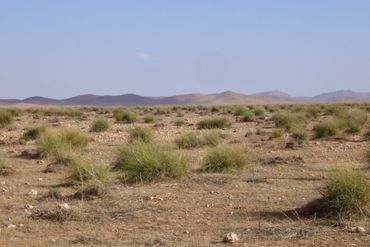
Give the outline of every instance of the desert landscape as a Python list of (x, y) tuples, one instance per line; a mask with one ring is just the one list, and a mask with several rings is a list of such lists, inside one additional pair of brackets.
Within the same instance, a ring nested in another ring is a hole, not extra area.
[(301, 103), (300, 104), (214, 105), (113, 106), (96, 106), (74, 107), (60, 106), (2, 105), (0, 111), (0, 246), (248, 246), (369, 246), (370, 240), (369, 204), (370, 154), (370, 103)]

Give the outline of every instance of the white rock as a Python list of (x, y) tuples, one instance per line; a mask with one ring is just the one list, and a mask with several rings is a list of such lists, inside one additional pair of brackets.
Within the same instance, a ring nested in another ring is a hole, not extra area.
[(232, 232), (229, 233), (228, 232), (224, 238), (223, 237), (223, 242), (226, 243), (234, 243), (238, 241), (239, 241), (239, 239), (238, 235)]
[(30, 192), (27, 193), (27, 195), (32, 196), (36, 196), (38, 193), (39, 192), (35, 189), (31, 189)]
[(16, 228), (17, 226), (13, 224), (10, 224), (6, 227), (9, 228)]
[(63, 210), (70, 210), (70, 206), (66, 203), (60, 203), (62, 204), (58, 204), (57, 207), (58, 209)]

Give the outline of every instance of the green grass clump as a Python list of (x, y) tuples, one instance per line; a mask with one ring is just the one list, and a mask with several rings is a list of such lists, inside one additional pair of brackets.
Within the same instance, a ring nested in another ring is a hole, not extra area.
[(276, 128), (272, 131), (271, 138), (272, 139), (280, 138), (284, 133), (284, 129), (279, 128)]
[(327, 119), (315, 125), (313, 129), (315, 138), (323, 138), (336, 136), (338, 133), (343, 127), (343, 121), (340, 119), (334, 118), (330, 118), (332, 119)]
[(365, 213), (370, 200), (370, 187), (364, 175), (358, 171), (339, 169), (331, 173), (328, 178), (325, 187), (322, 192), (323, 198), (323, 210), (330, 216), (338, 216), (342, 218), (349, 218), (363, 216)]
[(38, 139), (42, 133), (44, 133), (46, 130), (46, 126), (36, 126), (38, 127), (33, 127), (26, 130), (22, 135), (20, 139), (23, 141), (29, 141)]
[(265, 110), (263, 108), (259, 107), (254, 110), (254, 115), (262, 118), (263, 117), (265, 116)]
[(247, 111), (245, 112), (244, 112), (241, 118), (241, 121), (244, 122), (249, 122), (253, 121), (253, 114), (251, 112)]
[(183, 126), (185, 124), (185, 120), (181, 118), (179, 118), (175, 120), (174, 125), (178, 127)]
[(109, 182), (111, 178), (111, 174), (110, 167), (106, 165), (102, 164), (93, 164), (85, 160), (78, 156), (76, 156), (71, 160), (69, 161), (68, 165), (70, 169), (71, 173), (70, 178), (72, 181), (80, 183), (81, 182), (88, 182), (92, 181), (101, 183), (105, 183)]
[(129, 130), (129, 134), (128, 141), (130, 143), (136, 142), (138, 141), (148, 143), (153, 141), (154, 139), (154, 135), (152, 129), (149, 128), (145, 126), (135, 126)]
[(184, 134), (176, 138), (175, 142), (178, 147), (181, 148), (189, 149), (198, 147), (209, 146), (216, 146), (221, 142), (222, 136), (221, 132), (220, 132), (216, 130), (211, 130), (200, 133), (190, 133)]
[(294, 140), (300, 144), (302, 144), (307, 138), (307, 132), (303, 130), (297, 129), (295, 130), (293, 130), (291, 135)]
[(357, 109), (353, 109), (355, 110), (350, 111), (346, 117), (345, 116), (346, 126), (346, 130), (344, 130), (348, 133), (353, 133), (351, 134), (359, 133), (363, 127), (367, 122), (368, 118), (367, 112), (363, 110)]
[(197, 124), (198, 128), (201, 129), (214, 129), (218, 128), (221, 129), (226, 128), (231, 126), (231, 123), (226, 118), (218, 117), (209, 117), (211, 118), (207, 118), (200, 120)]
[(113, 117), (114, 117), (117, 122), (121, 122), (132, 123), (136, 122), (136, 120), (137, 118), (135, 113), (131, 112), (123, 111), (119, 110), (115, 112)]
[(144, 121), (144, 123), (151, 123), (155, 121), (155, 117), (152, 115), (148, 115), (150, 114), (146, 115), (145, 115), (143, 119)]
[(248, 162), (247, 161), (247, 156), (244, 150), (240, 148), (233, 147), (227, 146), (221, 146), (213, 148), (209, 151), (200, 170), (206, 172), (226, 172), (231, 171), (236, 169), (240, 169), (246, 166)]
[(248, 111), (246, 107), (242, 106), (239, 106), (235, 108), (234, 112), (234, 116), (241, 116), (243, 115)]
[(2, 128), (6, 127), (11, 124), (12, 120), (13, 122), (13, 117), (11, 113), (10, 112), (3, 109), (0, 109), (0, 128)]
[(51, 156), (52, 157), (57, 157), (59, 153), (63, 152), (74, 151), (80, 150), (86, 147), (89, 141), (89, 136), (80, 130), (71, 128), (70, 128), (68, 129), (62, 129), (57, 131), (53, 130), (48, 130), (41, 134), (37, 142), (38, 146), (38, 150), (41, 155), (45, 157)]
[(185, 156), (180, 153), (154, 143), (149, 143), (135, 142), (135, 143), (121, 147), (119, 150), (119, 158), (116, 167), (126, 173), (123, 178), (124, 182), (129, 183), (151, 182), (166, 178), (175, 179), (182, 177), (186, 172), (187, 169)]
[(288, 131), (290, 131), (302, 122), (302, 118), (299, 116), (295, 114), (281, 113), (277, 113), (279, 114), (275, 114), (272, 118), (273, 123), (274, 122), (276, 128), (282, 128)]
[(109, 129), (109, 125), (108, 121), (104, 118), (98, 118), (94, 120), (91, 127), (91, 131), (94, 132), (103, 132)]

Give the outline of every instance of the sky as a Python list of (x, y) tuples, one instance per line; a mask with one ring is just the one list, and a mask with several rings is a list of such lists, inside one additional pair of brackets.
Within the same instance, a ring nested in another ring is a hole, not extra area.
[(82, 94), (117, 95), (132, 93), (149, 96), (162, 96), (192, 93), (215, 93), (229, 90), (247, 94), (273, 90), (281, 90), (295, 96), (310, 96), (324, 92), (346, 89), (370, 93), (370, 0), (364, 0), (215, 0), (31, 0), (0, 0), (0, 98), (24, 98), (36, 95), (61, 99)]

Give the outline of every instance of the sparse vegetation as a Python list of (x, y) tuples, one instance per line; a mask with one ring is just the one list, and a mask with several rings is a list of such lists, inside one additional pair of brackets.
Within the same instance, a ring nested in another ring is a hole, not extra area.
[(91, 127), (91, 131), (94, 132), (103, 132), (109, 129), (109, 125), (108, 121), (104, 118), (98, 118), (94, 120)]
[(14, 170), (8, 166), (7, 166), (5, 161), (4, 159), (0, 157), (0, 176), (7, 176), (15, 172), (14, 171)]
[(279, 138), (284, 134), (284, 130), (280, 128), (275, 128), (272, 132), (271, 138), (274, 139)]
[(307, 138), (307, 132), (304, 130), (298, 129), (294, 129), (296, 130), (293, 130), (291, 135), (294, 140), (300, 144), (302, 144)]
[(331, 173), (328, 178), (324, 190), (322, 191), (323, 199), (323, 205), (325, 212), (330, 216), (338, 216), (342, 218), (349, 218), (362, 216), (366, 214), (367, 207), (370, 201), (370, 188), (368, 183), (363, 175), (358, 171), (348, 170), (342, 169), (338, 169)]
[(143, 119), (144, 121), (144, 123), (151, 123), (155, 121), (155, 117), (152, 115), (145, 115)]
[(226, 128), (231, 126), (231, 123), (226, 118), (218, 117), (214, 117), (210, 118), (206, 118), (201, 120), (197, 123), (198, 128), (201, 129), (214, 129), (218, 128), (221, 129)]
[(175, 120), (175, 126), (179, 127), (184, 125), (185, 124), (185, 120), (181, 118), (179, 118)]
[(142, 142), (148, 143), (153, 141), (154, 139), (154, 135), (152, 129), (148, 128), (150, 127), (142, 126), (134, 126), (129, 130), (129, 134), (128, 141), (131, 143), (139, 141)]
[(242, 148), (238, 147), (223, 146), (219, 146), (214, 148), (210, 150), (205, 158), (204, 162), (201, 168), (201, 171), (208, 172), (226, 172), (231, 171), (235, 169), (240, 169), (246, 166), (248, 162), (247, 161), (247, 157), (246, 153)]
[(302, 118), (296, 114), (280, 113), (273, 115), (272, 119), (274, 123), (276, 128), (282, 128), (288, 131), (290, 131), (302, 122)]
[(70, 161), (69, 166), (71, 170), (71, 174), (70, 179), (71, 177), (72, 181), (79, 182), (96, 181), (94, 182), (104, 183), (109, 182), (110, 178), (111, 178), (110, 167), (103, 164), (94, 164), (88, 161), (82, 159), (81, 157), (75, 156), (75, 158)]
[(241, 121), (244, 122), (249, 122), (253, 121), (253, 114), (248, 111), (246, 112), (244, 112), (241, 118)]
[(11, 124), (12, 120), (13, 122), (13, 117), (11, 113), (5, 110), (1, 109), (0, 110), (0, 128), (2, 128), (6, 127)]
[(120, 110), (119, 110), (115, 112), (113, 117), (114, 117), (117, 122), (121, 122), (132, 123), (136, 122), (136, 118), (137, 118), (135, 113), (131, 112), (124, 111)]
[(315, 125), (313, 129), (315, 138), (323, 138), (336, 136), (338, 133), (343, 127), (343, 121), (339, 119), (335, 118), (330, 118), (332, 119), (327, 119)]
[(175, 179), (182, 177), (186, 172), (186, 160), (184, 155), (154, 143), (149, 143), (135, 142), (135, 143), (121, 147), (118, 161), (116, 167), (126, 173), (123, 177), (124, 182), (131, 183), (141, 183), (150, 182), (166, 178)]

